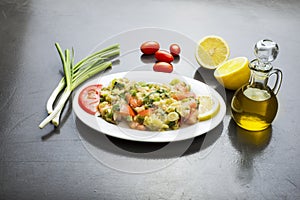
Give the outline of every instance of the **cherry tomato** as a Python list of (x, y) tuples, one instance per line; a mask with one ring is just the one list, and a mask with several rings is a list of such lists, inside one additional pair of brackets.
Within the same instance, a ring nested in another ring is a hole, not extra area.
[(153, 69), (154, 71), (161, 72), (171, 73), (173, 70), (173, 68), (172, 64), (171, 64), (167, 62), (158, 62), (154, 64)]
[(178, 56), (180, 54), (181, 50), (179, 46), (180, 45), (175, 44), (171, 44), (170, 47), (170, 53), (174, 56)]
[(158, 61), (170, 63), (171, 62), (174, 60), (174, 57), (168, 52), (164, 50), (160, 50), (155, 53), (155, 57)]
[(103, 85), (97, 84), (93, 85), (88, 86), (81, 91), (78, 98), (78, 102), (81, 108), (88, 113), (94, 115), (97, 111), (97, 107), (100, 102), (100, 93), (102, 86)]
[(160, 47), (159, 43), (158, 43), (154, 41), (146, 41), (148, 42), (144, 42), (140, 47), (140, 49), (143, 53), (148, 55), (153, 54), (158, 51)]

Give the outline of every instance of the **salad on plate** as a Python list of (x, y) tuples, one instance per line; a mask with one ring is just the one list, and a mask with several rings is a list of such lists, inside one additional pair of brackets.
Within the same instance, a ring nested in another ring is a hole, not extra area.
[(219, 110), (219, 104), (217, 100), (211, 96), (198, 96), (192, 91), (190, 85), (178, 79), (173, 79), (169, 84), (165, 84), (137, 81), (132, 81), (126, 78), (116, 78), (109, 83), (107, 87), (102, 87), (99, 95), (98, 114), (99, 116), (108, 122), (115, 124), (125, 121), (130, 128), (139, 130), (156, 131), (176, 130), (180, 128), (181, 126), (194, 124), (202, 120), (208, 119), (214, 116)]

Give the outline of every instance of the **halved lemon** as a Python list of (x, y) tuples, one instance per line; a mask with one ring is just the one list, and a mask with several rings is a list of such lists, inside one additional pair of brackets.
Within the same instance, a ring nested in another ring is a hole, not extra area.
[(248, 66), (249, 62), (247, 58), (245, 57), (236, 57), (225, 62), (217, 68), (214, 72), (214, 76), (220, 84), (224, 86), (226, 88), (231, 90), (235, 90), (239, 88), (243, 85), (247, 83), (249, 80), (251, 72)]
[(230, 52), (229, 47), (226, 41), (222, 38), (218, 36), (210, 35), (212, 36), (207, 36), (203, 38), (198, 42), (195, 55), (197, 60), (200, 65), (206, 68), (210, 69), (214, 69), (218, 67), (221, 64), (228, 59)]
[(199, 103), (200, 101), (198, 112), (198, 120), (201, 121), (207, 120), (212, 118), (213, 117), (219, 112), (220, 106), (218, 99), (216, 97), (210, 96), (206, 95), (208, 96), (203, 95), (205, 96), (199, 96)]

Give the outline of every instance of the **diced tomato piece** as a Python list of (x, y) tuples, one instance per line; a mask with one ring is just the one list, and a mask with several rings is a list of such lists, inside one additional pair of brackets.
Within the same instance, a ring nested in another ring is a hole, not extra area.
[(131, 116), (135, 116), (135, 113), (133, 109), (129, 106), (128, 107), (129, 115)]
[(192, 92), (187, 92), (185, 93), (179, 92), (175, 94), (171, 97), (177, 100), (181, 100), (189, 97), (195, 97), (195, 94)]
[(189, 105), (190, 105), (190, 108), (196, 109), (197, 107), (197, 103), (195, 101), (191, 101)]
[(185, 123), (188, 124), (194, 124), (198, 121), (197, 118), (198, 114), (197, 110), (192, 110), (190, 114), (186, 120)]
[(137, 99), (137, 98), (131, 96), (130, 98), (129, 96), (129, 105), (133, 108), (134, 108), (138, 107), (142, 105), (142, 101)]
[(144, 110), (139, 112), (138, 115), (145, 117), (143, 116), (149, 116), (151, 113), (151, 109), (146, 109)]
[(125, 115), (135, 116), (136, 115), (134, 111), (129, 105), (123, 104), (120, 109), (120, 114)]

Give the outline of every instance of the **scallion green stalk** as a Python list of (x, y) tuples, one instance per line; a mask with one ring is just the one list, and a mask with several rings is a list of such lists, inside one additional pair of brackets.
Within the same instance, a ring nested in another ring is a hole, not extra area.
[[(99, 66), (99, 64), (111, 59), (119, 55), (120, 51), (120, 47), (119, 44), (114, 44), (93, 54), (89, 56), (88, 56), (77, 63), (73, 68), (73, 79), (75, 79), (79, 76), (83, 74), (83, 71), (88, 72), (86, 71), (92, 70), (89, 68), (96, 67), (97, 67), (97, 62)], [(49, 115), (50, 114), (51, 114), (53, 110), (53, 106), (57, 96), (58, 96), (60, 92), (64, 89), (65, 85), (65, 81), (63, 77), (56, 88), (55, 88), (47, 102), (46, 107)], [(58, 43), (55, 44), (55, 45), (59, 53), (59, 54), (63, 64), (64, 62), (64, 57), (62, 53), (61, 49)]]
[(67, 48), (65, 51), (65, 56), (63, 55), (61, 50), (59, 46), (58, 50), (62, 60), (66, 83), (66, 87), (58, 103), (52, 113), (40, 123), (39, 127), (42, 128), (50, 122), (51, 122), (52, 119), (62, 110), (72, 91), (71, 89), (72, 87), (72, 67), (70, 59), (69, 51)]
[[(61, 49), (58, 43), (55, 43), (56, 48), (60, 56), (64, 70), (65, 75), (61, 80), (48, 99), (46, 107), (49, 115), (47, 118), (42, 121), (39, 127), (42, 128), (46, 125), (51, 121), (55, 126), (59, 126), (59, 121), (62, 110), (72, 91), (82, 83), (91, 77), (100, 72), (112, 66), (112, 62), (108, 61), (119, 55), (120, 51), (119, 44), (112, 45), (93, 54), (83, 59), (74, 66), (74, 51), (72, 48), (72, 53), (70, 56), (70, 50), (66, 49), (64, 53)], [(55, 108), (53, 110), (54, 102), (57, 101)], [(59, 96), (63, 89), (65, 91)]]
[[(73, 72), (74, 58), (74, 50), (72, 47), (72, 54), (70, 58), (69, 54), (69, 50), (66, 50), (65, 53), (66, 64), (70, 66), (71, 72), (71, 79), (73, 79), (73, 74), (74, 76)], [(51, 121), (54, 126), (58, 126), (59, 124), (61, 113), (63, 109), (61, 109)], [(59, 100), (58, 100), (59, 102), (62, 97), (63, 96), (61, 96), (59, 96)], [(58, 46), (59, 48), (59, 45)]]
[(49, 115), (50, 114), (53, 112), (53, 106), (55, 101), (57, 97), (60, 93), (65, 87), (65, 78), (63, 77), (57, 86), (53, 91), (50, 96), (46, 104), (46, 108)]

